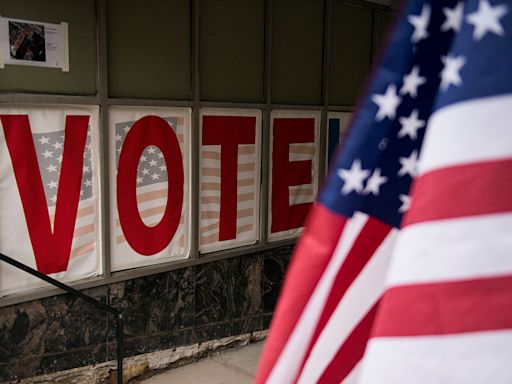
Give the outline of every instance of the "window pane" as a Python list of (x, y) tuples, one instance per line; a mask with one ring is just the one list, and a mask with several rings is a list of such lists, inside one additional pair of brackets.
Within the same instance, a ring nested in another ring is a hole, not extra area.
[(263, 102), (264, 32), (265, 11), (264, 0), (202, 0), (200, 4), (200, 76), (201, 98), (205, 100), (218, 101)]
[(324, 14), (323, 1), (315, 0), (275, 0), (273, 12), (272, 68), (272, 102), (288, 104), (321, 104), (322, 80), (323, 38), (323, 20)]
[(372, 8), (354, 5), (334, 0), (332, 7), (331, 44), (329, 70), (329, 105), (353, 105), (369, 72), (371, 56), (372, 26)]
[(189, 17), (190, 9), (188, 0), (148, 0), (144, 1), (126, 0), (109, 0), (107, 4), (108, 8), (108, 55), (109, 81), (109, 95), (115, 97), (142, 97), (155, 98), (190, 99), (190, 24)]

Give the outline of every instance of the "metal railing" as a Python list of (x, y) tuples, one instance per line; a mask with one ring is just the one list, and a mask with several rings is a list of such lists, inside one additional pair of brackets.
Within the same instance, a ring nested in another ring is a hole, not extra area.
[(123, 316), (121, 312), (87, 295), (40, 272), (5, 255), (0, 252), (0, 260), (7, 263), (59, 288), (74, 296), (79, 298), (108, 313), (112, 314), (116, 318), (117, 324), (116, 330), (117, 348), (117, 384), (123, 384), (123, 353), (124, 348), (123, 341)]

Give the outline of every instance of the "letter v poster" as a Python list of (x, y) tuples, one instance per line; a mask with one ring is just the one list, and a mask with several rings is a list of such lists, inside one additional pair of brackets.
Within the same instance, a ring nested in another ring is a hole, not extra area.
[(110, 148), (110, 228), (111, 270), (115, 271), (167, 262), (189, 257), (190, 244), (190, 126), (191, 112), (190, 108), (142, 107), (117, 107), (109, 108)]
[[(99, 159), (98, 106), (1, 106), (0, 111), (0, 252), (63, 282), (70, 282), (99, 275), (102, 269), (100, 236)], [(0, 263), (0, 296), (48, 285), (36, 278), (5, 263)]]

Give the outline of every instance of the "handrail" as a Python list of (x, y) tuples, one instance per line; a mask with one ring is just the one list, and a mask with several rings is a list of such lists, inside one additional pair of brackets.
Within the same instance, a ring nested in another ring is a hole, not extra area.
[(24, 264), (1, 253), (0, 254), (0, 260), (7, 263), (55, 286), (91, 304), (96, 307), (105, 311), (115, 316), (117, 320), (116, 334), (117, 344), (117, 383), (122, 384), (123, 382), (123, 335), (123, 315), (120, 311), (101, 302), (75, 289), (52, 278)]

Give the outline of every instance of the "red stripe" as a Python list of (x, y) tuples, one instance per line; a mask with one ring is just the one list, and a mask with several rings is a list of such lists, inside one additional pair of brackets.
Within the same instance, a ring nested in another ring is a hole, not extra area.
[(445, 168), (427, 173), (418, 179), (413, 188), (412, 206), (404, 220), (404, 226), (426, 221), (495, 213), (508, 211), (512, 211), (512, 158), (498, 161), (492, 161)]
[(330, 260), (338, 241), (340, 235), (346, 222), (346, 218), (338, 216), (321, 205), (315, 205), (308, 220), (309, 222), (300, 240), (289, 268), (277, 307), (274, 314), (268, 338), (260, 361), (255, 383), (264, 383), (268, 377), (272, 369), (288, 340), (305, 307), (324, 272)]
[[(385, 224), (380, 221), (370, 217), (358, 236), (344, 262), (339, 270), (329, 295), (325, 306), (309, 346), (302, 365), (303, 367), (312, 349), (323, 329), (341, 300), (353, 282), (357, 277), (375, 252), (382, 243), (389, 233), (391, 229), (390, 225)], [(362, 343), (366, 344), (366, 339)]]
[(512, 276), (493, 278), (406, 286), (391, 288), (384, 295), (373, 336), (400, 336), (437, 335), (512, 328)]
[(378, 301), (357, 325), (340, 348), (333, 359), (323, 373), (318, 382), (324, 384), (338, 384), (348, 376), (363, 356), (376, 314), (379, 303)]

